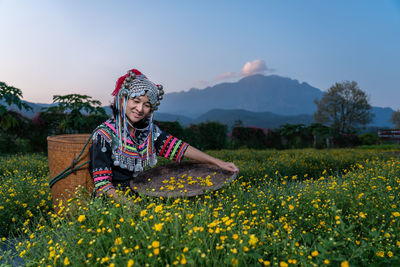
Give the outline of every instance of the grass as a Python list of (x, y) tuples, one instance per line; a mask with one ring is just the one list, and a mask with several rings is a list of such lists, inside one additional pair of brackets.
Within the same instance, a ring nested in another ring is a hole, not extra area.
[[(11, 224), (12, 217), (16, 226), (2, 232), (3, 245), (14, 236), (19, 236), (19, 243), (14, 245), (14, 253), (6, 252), (1, 260), (6, 264), (17, 258), (23, 260), (25, 265), (55, 266), (72, 265), (121, 266), (163, 266), (167, 265), (226, 266), (268, 265), (275, 266), (315, 266), (400, 265), (400, 219), (399, 206), (400, 162), (395, 153), (382, 153), (375, 149), (265, 151), (238, 150), (208, 151), (213, 155), (226, 160), (233, 160), (240, 168), (239, 178), (221, 190), (197, 197), (172, 199), (152, 198), (141, 195), (132, 197), (133, 208), (111, 200), (86, 202), (78, 198), (63, 204), (65, 213), (55, 214), (49, 202), (50, 192), (47, 187), (48, 177), (46, 158), (42, 155), (2, 157), (0, 172), (3, 182), (0, 191), (0, 220)], [(3, 212), (11, 208), (13, 212)]]

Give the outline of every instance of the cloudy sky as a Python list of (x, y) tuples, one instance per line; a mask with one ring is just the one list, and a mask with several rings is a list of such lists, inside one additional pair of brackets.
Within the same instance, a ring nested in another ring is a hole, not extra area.
[(75, 93), (90, 95), (105, 105), (109, 104), (116, 79), (131, 68), (137, 68), (147, 75), (152, 81), (163, 84), (167, 93), (211, 86), (218, 83), (236, 81), (245, 76), (260, 73), (267, 75), (274, 74), (306, 82), (322, 90), (327, 90), (333, 83), (353, 79), (370, 97), (371, 103), (376, 106), (400, 109), (400, 0), (388, 0), (288, 1), (231, 1), (226, 0), (214, 1), (167, 1), (89, 0), (85, 1), (71, 0), (66, 1), (38, 0), (0, 0), (0, 80), (22, 90), (24, 99), (32, 102), (51, 103), (53, 95)]

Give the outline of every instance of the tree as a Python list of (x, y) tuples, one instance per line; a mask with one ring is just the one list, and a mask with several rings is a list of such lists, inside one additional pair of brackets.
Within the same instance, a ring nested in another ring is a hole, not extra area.
[[(64, 96), (58, 95), (53, 95), (53, 103), (57, 103), (57, 105), (44, 109), (41, 113), (40, 116), (51, 122), (50, 128), (53, 128), (53, 132), (50, 134), (70, 133), (87, 132), (91, 131), (101, 122), (107, 118), (107, 116), (104, 110), (101, 106), (101, 102), (97, 100), (93, 100), (91, 96), (76, 94), (69, 94)], [(89, 118), (84, 113), (96, 117), (94, 121), (96, 125), (88, 124)]]
[(396, 110), (398, 111), (393, 111), (391, 116), (390, 121), (391, 122), (394, 124), (394, 128), (399, 129), (400, 129), (400, 110)]
[(209, 150), (222, 149), (226, 148), (227, 142), (227, 126), (218, 122), (210, 122), (206, 121), (197, 125), (197, 132), (196, 132), (198, 144), (198, 148), (202, 150)]
[(331, 86), (321, 99), (314, 101), (317, 106), (317, 112), (313, 114), (315, 122), (329, 125), (337, 131), (341, 133), (349, 133), (355, 130), (358, 126), (367, 124), (372, 121), (373, 116), (370, 112), (371, 106), (369, 103), (366, 93), (360, 89), (355, 81), (345, 81), (341, 83), (335, 83), (335, 85)]
[(304, 147), (305, 145), (303, 141), (305, 138), (307, 134), (307, 130), (304, 125), (305, 124), (285, 124), (280, 126), (279, 131), (280, 134), (283, 139), (283, 144), (288, 148), (297, 148)]
[[(2, 100), (9, 106), (14, 105), (20, 110), (24, 109), (27, 110), (31, 110), (32, 108), (21, 100), (22, 96), (22, 91), (19, 89), (12, 86), (8, 86), (5, 82), (0, 82), (0, 100)], [(8, 110), (6, 106), (0, 103), (0, 128), (6, 131), (11, 128), (19, 126), (19, 120), (16, 112)]]

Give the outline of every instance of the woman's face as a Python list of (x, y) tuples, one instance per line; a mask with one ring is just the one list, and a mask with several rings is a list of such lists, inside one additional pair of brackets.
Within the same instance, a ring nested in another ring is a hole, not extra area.
[(147, 95), (137, 97), (133, 98), (129, 98), (127, 102), (126, 113), (127, 118), (128, 118), (131, 123), (135, 123), (138, 122), (147, 116), (151, 111), (151, 105), (149, 99)]

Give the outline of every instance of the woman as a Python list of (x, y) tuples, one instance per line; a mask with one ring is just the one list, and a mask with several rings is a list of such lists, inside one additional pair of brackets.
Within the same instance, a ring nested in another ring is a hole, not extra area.
[(164, 93), (161, 85), (157, 85), (148, 80), (146, 76), (136, 69), (132, 69), (128, 73), (117, 80), (116, 88), (112, 94), (114, 98), (113, 110), (114, 116), (99, 126), (95, 131), (93, 137), (93, 144), (90, 150), (91, 162), (90, 170), (95, 184), (95, 192), (97, 196), (104, 194), (115, 196), (116, 188), (119, 184), (123, 188), (129, 187), (130, 180), (147, 167), (153, 167), (157, 162), (157, 155), (179, 162), (183, 157), (195, 160), (200, 162), (213, 164), (225, 170), (239, 172), (234, 163), (225, 162), (206, 154), (173, 136), (160, 130), (153, 122), (153, 113), (157, 110)]

